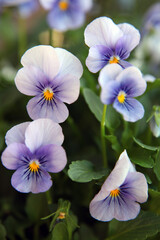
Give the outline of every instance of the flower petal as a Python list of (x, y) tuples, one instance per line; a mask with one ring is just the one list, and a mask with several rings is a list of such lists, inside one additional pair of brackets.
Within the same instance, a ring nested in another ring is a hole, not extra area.
[(140, 102), (135, 99), (129, 98), (128, 97), (125, 101), (125, 103), (118, 103), (120, 102), (116, 99), (113, 105), (113, 106), (117, 111), (123, 115), (124, 119), (124, 120), (132, 122), (135, 122), (140, 119), (143, 118), (144, 114), (144, 110), (143, 106)]
[(11, 170), (15, 170), (16, 169), (20, 166), (24, 165), (23, 158), (25, 156), (30, 156), (30, 154), (31, 154), (29, 150), (24, 144), (18, 143), (12, 143), (3, 151), (1, 159), (2, 159), (2, 164), (7, 168)]
[(17, 125), (13, 127), (6, 133), (5, 140), (7, 145), (11, 145), (9, 144), (14, 143), (16, 142), (19, 143), (23, 143), (24, 145), (25, 141), (25, 131), (28, 126), (31, 123), (29, 122), (24, 122), (26, 123), (22, 123)]
[(49, 172), (42, 171), (41, 170), (39, 174), (29, 172), (31, 173), (30, 174), (29, 176), (25, 169), (27, 168), (21, 167), (16, 170), (16, 172), (12, 175), (11, 182), (12, 185), (17, 191), (25, 193), (31, 192), (34, 193), (38, 193), (47, 191), (51, 186), (52, 185), (51, 176), (47, 173)]
[(36, 46), (32, 48), (31, 48), (25, 52), (21, 59), (21, 62), (23, 66), (34, 66), (40, 68), (49, 79), (53, 79), (57, 74), (59, 70), (59, 60), (56, 53), (54, 48), (50, 46), (44, 45), (39, 45), (41, 46)]
[(93, 0), (86, 0), (88, 1), (84, 0), (77, 0), (77, 4), (78, 3), (81, 10), (86, 12), (90, 10), (91, 10), (93, 4)]
[(51, 9), (55, 3), (57, 1), (55, 0), (39, 0), (41, 5), (43, 5), (41, 6), (47, 10)]
[(105, 17), (99, 17), (91, 22), (86, 28), (84, 33), (85, 37), (85, 43), (90, 47), (94, 46), (95, 45), (104, 45), (111, 48), (114, 47), (117, 41), (123, 34), (123, 33), (119, 27), (109, 18)]
[(120, 83), (115, 81), (108, 81), (110, 82), (106, 83), (106, 85), (102, 87), (102, 89), (100, 97), (103, 104), (108, 104), (106, 105), (112, 104), (115, 100), (116, 96), (117, 97), (120, 87)]
[(49, 119), (38, 119), (30, 123), (26, 130), (25, 135), (25, 142), (27, 147), (33, 152), (43, 145), (53, 144), (57, 145), (61, 145), (63, 143), (64, 137), (62, 131), (62, 129), (59, 124), (56, 123)]
[[(66, 165), (67, 161), (66, 153), (65, 152), (63, 148), (63, 147), (51, 144), (49, 145), (43, 146), (38, 149), (35, 153), (36, 157), (38, 158), (41, 165), (47, 172), (51, 172), (56, 173), (62, 171)], [(43, 155), (43, 159), (42, 157)]]
[(58, 123), (63, 122), (67, 119), (68, 115), (69, 115), (68, 110), (64, 103), (58, 99), (55, 99), (51, 102), (50, 103), (43, 99), (42, 98), (41, 96), (36, 96), (29, 101), (27, 105), (27, 109), (28, 113), (31, 118), (32, 119), (45, 118), (49, 118)]

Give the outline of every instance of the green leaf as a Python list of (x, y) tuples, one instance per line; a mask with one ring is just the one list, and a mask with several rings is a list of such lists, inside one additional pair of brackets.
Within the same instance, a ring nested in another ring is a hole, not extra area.
[(56, 224), (52, 232), (52, 236), (51, 240), (69, 240), (69, 238), (66, 224), (63, 222), (59, 222), (61, 223)]
[(129, 154), (129, 156), (132, 162), (143, 167), (148, 168), (153, 168), (154, 166), (154, 161), (151, 155), (150, 156), (150, 151), (143, 149), (136, 148), (132, 148), (132, 150)]
[(121, 146), (118, 141), (117, 137), (114, 135), (106, 135), (105, 137), (109, 142), (110, 140), (110, 142), (112, 145), (112, 149), (119, 153), (123, 151), (122, 150)]
[(148, 239), (146, 238), (156, 235), (159, 231), (160, 233), (160, 216), (158, 216), (153, 213), (147, 212), (143, 212), (135, 219), (130, 221), (124, 222), (119, 222), (116, 227), (117, 227), (116, 234), (113, 235), (108, 237), (106, 240), (143, 240)]
[(91, 90), (87, 88), (86, 87), (83, 91), (83, 93), (85, 100), (88, 105), (88, 106), (91, 111), (95, 116), (97, 120), (101, 122), (103, 109), (103, 104), (101, 102), (99, 97)]
[(157, 151), (160, 147), (156, 146), (151, 146), (144, 144), (139, 140), (134, 137), (133, 136), (133, 140), (140, 146), (145, 149), (152, 151)]
[(158, 180), (160, 181), (160, 151), (158, 151), (156, 157), (155, 162), (154, 169), (153, 169), (155, 174), (156, 174)]
[(149, 189), (150, 201), (148, 202), (149, 208), (152, 212), (154, 212), (159, 215), (160, 215), (160, 192), (157, 191), (152, 189)]
[(3, 225), (1, 223), (0, 226), (0, 239), (2, 240), (6, 240), (6, 231)]
[(99, 179), (106, 175), (108, 172), (108, 170), (104, 169), (97, 171), (94, 166), (93, 163), (86, 160), (80, 160), (72, 162), (69, 166), (68, 174), (70, 178), (74, 181), (83, 183), (84, 182), (89, 182), (94, 179)]

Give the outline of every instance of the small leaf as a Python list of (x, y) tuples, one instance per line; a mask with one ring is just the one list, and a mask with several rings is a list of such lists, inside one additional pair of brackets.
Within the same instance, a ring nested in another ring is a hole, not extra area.
[(80, 160), (82, 161), (75, 161), (70, 164), (68, 172), (69, 177), (74, 181), (83, 183), (84, 182), (89, 182), (94, 179), (99, 179), (106, 175), (108, 172), (108, 170), (104, 169), (103, 169), (99, 171), (95, 170), (94, 167), (93, 163), (90, 162), (85, 160)]
[(154, 172), (156, 175), (158, 180), (160, 181), (160, 151), (158, 151), (156, 157), (155, 161)]
[(105, 138), (108, 139), (108, 142), (109, 140), (112, 145), (112, 149), (119, 153), (123, 150), (122, 149), (120, 145), (116, 136), (114, 135), (106, 135)]
[(130, 221), (124, 222), (119, 222), (117, 225), (117, 233), (111, 236), (110, 236), (105, 240), (142, 240), (149, 239), (147, 238), (156, 235), (159, 231), (160, 233), (160, 216), (158, 216), (153, 213), (147, 212), (143, 212), (135, 219)]
[(140, 146), (145, 149), (152, 151), (157, 151), (160, 147), (155, 146), (151, 146), (144, 144), (139, 140), (133, 137), (133, 140)]
[(66, 224), (63, 222), (59, 222), (61, 223), (56, 224), (52, 232), (52, 236), (51, 240), (69, 240), (69, 238)]
[(150, 151), (143, 149), (132, 148), (132, 150), (129, 154), (129, 156), (132, 162), (143, 167), (148, 168), (153, 168), (154, 166), (154, 161), (151, 155), (150, 156)]
[(6, 240), (6, 231), (3, 225), (1, 223), (0, 226), (0, 239), (2, 240)]

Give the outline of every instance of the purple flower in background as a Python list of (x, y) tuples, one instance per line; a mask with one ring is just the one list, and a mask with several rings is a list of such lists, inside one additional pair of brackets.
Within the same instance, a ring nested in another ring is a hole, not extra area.
[(90, 10), (92, 6), (92, 0), (40, 0), (41, 5), (47, 10), (50, 10), (49, 14), (47, 19), (50, 27), (60, 31), (65, 31), (69, 29), (74, 29), (79, 27), (83, 25), (85, 18), (86, 12)]
[(88, 68), (91, 72), (96, 73), (106, 65), (109, 64), (116, 63), (125, 68), (132, 65), (124, 60), (129, 57), (131, 51), (138, 45), (140, 40), (140, 36), (139, 32), (136, 28), (129, 24), (125, 23), (116, 25), (110, 18), (106, 17), (100, 17), (91, 22), (86, 28), (84, 33), (85, 37), (85, 43), (90, 47), (88, 56), (86, 60), (86, 64)]
[(11, 179), (11, 183), (14, 188), (19, 191), (26, 193), (30, 192), (34, 193), (45, 192), (51, 187), (52, 183), (51, 177), (48, 172), (56, 173), (61, 171), (65, 167), (67, 160), (65, 151), (61, 145), (64, 139), (61, 127), (56, 123), (49, 119), (39, 119), (32, 122), (28, 122), (17, 125), (9, 130), (6, 135), (6, 141), (7, 147), (2, 154), (2, 162), (5, 167), (11, 170), (16, 170)]
[(0, 4), (3, 6), (14, 6), (29, 2), (31, 0), (0, 0)]
[(114, 168), (102, 186), (101, 189), (91, 202), (89, 207), (91, 216), (97, 220), (104, 221), (109, 221), (114, 218), (120, 221), (125, 221), (130, 220), (136, 218), (140, 211), (140, 205), (137, 203), (142, 203), (147, 201), (148, 195), (148, 189), (147, 182), (143, 173), (137, 172), (128, 157), (126, 150), (125, 149), (120, 156)]
[(143, 94), (146, 88), (146, 82), (143, 78), (141, 73), (139, 69), (135, 67), (129, 67), (123, 70), (119, 65), (115, 64), (111, 65), (109, 65), (105, 67), (101, 70), (99, 78), (99, 82), (102, 88), (101, 95), (101, 101), (105, 104), (113, 104), (113, 107), (120, 113), (121, 113), (126, 121), (134, 122), (140, 119), (144, 116), (144, 109), (141, 103), (135, 99), (133, 98)]
[(21, 62), (24, 67), (19, 70), (15, 78), (15, 82), (18, 90), (24, 94), (35, 97), (30, 100), (27, 105), (27, 110), (29, 115), (32, 119), (45, 118), (49, 118), (56, 122), (61, 122), (65, 121), (68, 116), (68, 110), (66, 106), (63, 102), (70, 104), (77, 100), (79, 95), (80, 85), (80, 78), (83, 71), (82, 66), (79, 60), (73, 55), (67, 51), (63, 49), (59, 48), (54, 48), (50, 46), (37, 46), (27, 50), (22, 57)]
[(25, 18), (29, 17), (33, 12), (37, 11), (40, 5), (39, 6), (39, 1), (37, 0), (30, 0), (27, 2), (19, 5), (19, 11), (22, 17)]

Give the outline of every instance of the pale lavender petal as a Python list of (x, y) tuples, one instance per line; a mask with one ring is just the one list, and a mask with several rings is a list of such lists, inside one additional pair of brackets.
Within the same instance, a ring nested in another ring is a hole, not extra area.
[[(126, 178), (131, 168), (131, 164), (132, 165), (125, 149), (121, 154), (114, 168), (102, 186), (101, 191), (103, 192), (107, 192), (116, 189), (122, 185)], [(133, 169), (132, 170), (133, 172)]]
[(86, 12), (90, 10), (91, 10), (93, 4), (93, 0), (86, 0), (88, 1), (84, 0), (77, 0), (77, 4), (78, 3), (81, 10)]
[(57, 74), (59, 70), (59, 60), (55, 50), (52, 46), (44, 45), (40, 45), (31, 48), (25, 52), (21, 59), (21, 62), (23, 66), (34, 66), (40, 68), (49, 79), (53, 79)]
[(123, 31), (124, 35), (129, 36), (129, 38), (126, 38), (126, 44), (129, 51), (131, 51), (139, 44), (140, 40), (140, 34), (138, 30), (133, 26), (132, 25), (127, 23), (122, 23), (124, 24), (118, 24), (118, 27)]
[(24, 165), (23, 158), (25, 156), (30, 156), (30, 154), (31, 154), (29, 150), (24, 144), (18, 143), (12, 143), (3, 151), (1, 159), (2, 159), (2, 164), (7, 168), (11, 170), (15, 170), (16, 169), (20, 166)]
[(64, 137), (63, 132), (62, 134), (62, 129), (59, 124), (56, 123), (49, 119), (38, 119), (34, 121), (30, 123), (30, 124), (27, 128), (25, 134), (25, 142), (27, 147), (33, 152), (43, 145), (53, 144), (57, 145), (61, 145), (63, 143)]
[(46, 171), (56, 173), (62, 171), (66, 165), (67, 161), (66, 153), (65, 152), (63, 148), (63, 147), (51, 144), (49, 145), (43, 146), (38, 149), (35, 153), (36, 157), (38, 158), (41, 165)]
[(48, 81), (47, 77), (41, 69), (37, 67), (33, 66), (26, 66), (22, 68), (18, 71), (18, 72), (15, 78), (15, 83), (17, 88), (20, 92), (29, 96), (34, 96), (38, 94), (38, 93), (42, 91), (41, 88), (41, 86), (47, 83)]
[(121, 60), (122, 59), (125, 59), (129, 57), (131, 50), (130, 51), (130, 46), (131, 36), (125, 35), (121, 37), (117, 42), (115, 48), (115, 55), (119, 56)]
[(47, 10), (51, 9), (53, 7), (57, 0), (39, 0), (41, 5), (43, 5), (41, 6)]
[(63, 102), (59, 100), (54, 98), (52, 101), (48, 102), (40, 96), (36, 96), (29, 101), (27, 105), (27, 110), (30, 117), (30, 118), (34, 120), (40, 118), (49, 118), (58, 123), (64, 122), (67, 118), (69, 114), (68, 110), (66, 106)]
[(114, 47), (117, 41), (123, 34), (123, 33), (119, 27), (109, 18), (105, 17), (99, 17), (91, 22), (86, 28), (84, 33), (85, 37), (85, 43), (90, 47), (91, 47), (95, 45), (104, 45), (111, 48)]
[(144, 114), (144, 110), (143, 106), (140, 102), (135, 99), (130, 98), (126, 98), (126, 99), (124, 103), (121, 103), (116, 99), (113, 105), (113, 106), (117, 111), (123, 115), (124, 119), (124, 120), (132, 122), (135, 122), (140, 119), (143, 118)]
[(108, 104), (112, 104), (115, 100), (118, 94), (120, 87), (120, 83), (115, 81), (109, 81), (106, 85), (102, 87), (100, 98), (101, 98), (102, 103), (108, 105)]
[(17, 125), (13, 127), (6, 133), (5, 140), (7, 145), (11, 145), (9, 144), (14, 143), (16, 142), (19, 143), (23, 143), (24, 145), (25, 141), (25, 133), (26, 129), (28, 126), (30, 122), (24, 122), (26, 123), (22, 123)]
[(101, 71), (99, 75), (98, 81), (102, 88), (106, 86), (107, 87), (108, 82), (115, 80), (113, 81), (115, 81), (117, 77), (123, 70), (123, 69), (120, 65), (116, 64), (110, 64), (106, 66), (101, 70)]
[(133, 66), (132, 64), (124, 60), (122, 60), (120, 59), (118, 64), (123, 68), (125, 69), (126, 68)]
[(145, 174), (143, 174), (139, 172), (130, 172), (127, 176), (126, 180), (125, 181), (121, 187), (121, 190), (125, 192), (128, 192), (129, 196), (128, 198), (131, 200), (133, 200), (140, 203), (146, 202), (148, 197), (148, 187), (146, 179), (144, 175)]
[(125, 91), (129, 97), (136, 97), (141, 95), (145, 92), (146, 88), (147, 85), (145, 80), (143, 79), (142, 74), (138, 68), (134, 67), (130, 67), (121, 72), (117, 78), (117, 81), (121, 82), (121, 84), (124, 89), (121, 90), (124, 90), (125, 88)]
[(58, 81), (61, 81), (61, 77), (63, 82), (66, 74), (67, 76), (68, 74), (76, 76), (78, 80), (82, 75), (83, 71), (82, 63), (81, 65), (81, 63), (77, 57), (76, 57), (71, 53), (64, 49), (60, 48), (55, 48), (56, 53), (59, 59), (59, 63), (60, 65), (59, 69), (58, 76), (56, 76), (56, 79), (58, 79)]
[(16, 170), (16, 172), (12, 175), (11, 182), (12, 186), (18, 191), (25, 193), (31, 192), (34, 193), (38, 193), (47, 191), (51, 186), (52, 185), (51, 176), (45, 171), (41, 171), (41, 169), (39, 173), (34, 173), (27, 171), (28, 170), (24, 167), (21, 167)]
[(152, 132), (155, 137), (159, 137), (160, 135), (160, 126), (157, 125), (155, 119), (156, 118), (152, 118), (150, 121), (150, 128)]

